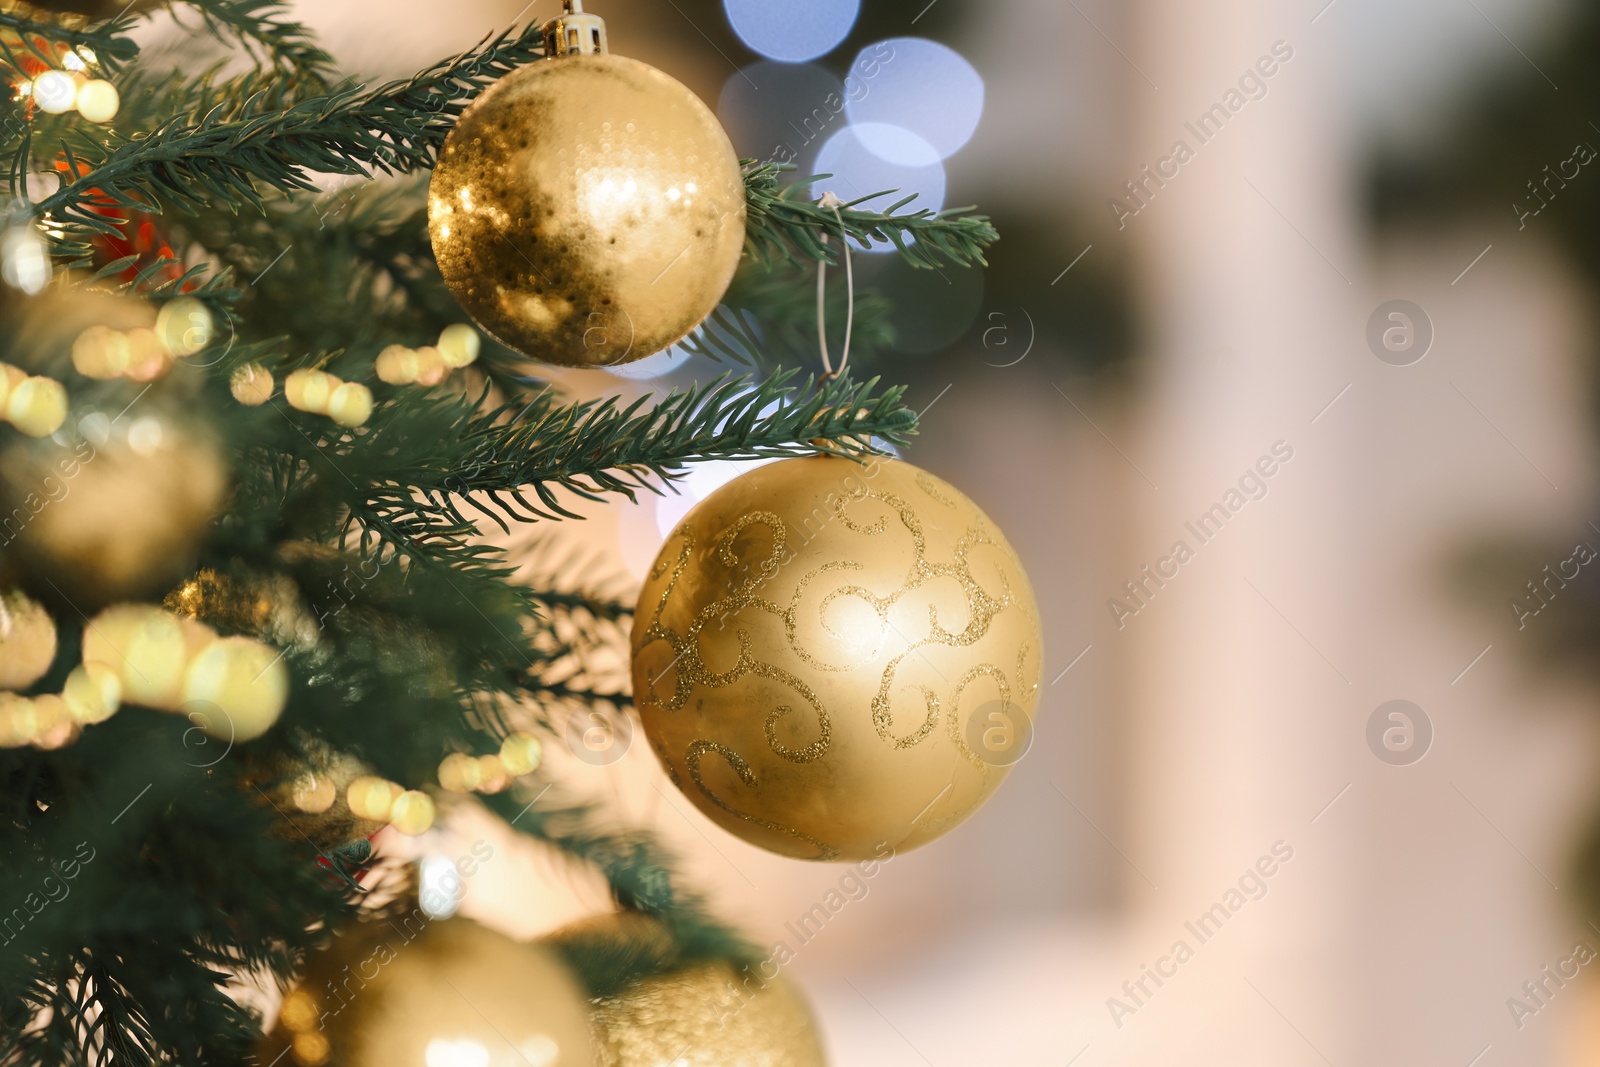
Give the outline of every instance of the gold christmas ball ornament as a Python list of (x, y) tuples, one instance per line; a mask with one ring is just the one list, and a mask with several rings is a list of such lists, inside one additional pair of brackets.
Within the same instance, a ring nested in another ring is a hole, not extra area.
[(301, 591), (293, 579), (281, 574), (259, 575), (246, 572), (237, 574), (220, 573), (211, 568), (200, 568), (164, 596), (163, 606), (173, 613), (190, 617), (225, 629), (247, 633), (269, 643), (304, 651), (316, 648), (320, 639), (319, 621), (305, 606)]
[(228, 489), (229, 470), (215, 440), (195, 421), (150, 412), (154, 400), (146, 399), (113, 422), (124, 401), (104, 412), (75, 413), (65, 443), (0, 437), (0, 514), (28, 516), (7, 547), (19, 562), (23, 585), (42, 599), (61, 596), (87, 612), (115, 601), (160, 597), (189, 570)]
[[(593, 1001), (590, 1021), (601, 1067), (824, 1067), (827, 1061), (813, 1016), (797, 987), (775, 972), (770, 978), (750, 967), (742, 971), (721, 960), (642, 979), (618, 994)], [(552, 935), (551, 941), (577, 953), (602, 951), (610, 957), (622, 952), (660, 959), (670, 948), (670, 940), (655, 921), (630, 912), (586, 921)]]
[(22, 690), (33, 686), (49, 670), (57, 651), (57, 634), (54, 621), (43, 607), (17, 590), (0, 593), (0, 690)]
[[(745, 196), (737, 155), (711, 112), (687, 87), (644, 63), (605, 53), (603, 23), (570, 11), (546, 27), (548, 57), (503, 77), (465, 110), (442, 148), (430, 185), (429, 222), (433, 250), (447, 286), (482, 329), (510, 347), (537, 360), (569, 367), (611, 366), (645, 358), (681, 340), (715, 308), (732, 278), (744, 244)], [(453, 342), (441, 339), (450, 359), (462, 358)]]
[(713, 821), (755, 845), (799, 858), (857, 860), (920, 846), (964, 820), (991, 795), (1028, 747), (1037, 699), (1043, 637), (1028, 576), (1002, 534), (977, 506), (948, 484), (906, 462), (817, 456), (760, 466), (698, 503), (668, 539), (641, 590), (632, 636), (634, 695), (646, 734), (676, 785)]
[(287, 994), (273, 1031), (263, 1041), (256, 1060), (288, 1067), (495, 1067), (592, 1067), (594, 1060), (585, 1001), (573, 974), (552, 948), (518, 942), (464, 919), (431, 920), (419, 906), (411, 913), (386, 922), (359, 923), (309, 962), (297, 985)]

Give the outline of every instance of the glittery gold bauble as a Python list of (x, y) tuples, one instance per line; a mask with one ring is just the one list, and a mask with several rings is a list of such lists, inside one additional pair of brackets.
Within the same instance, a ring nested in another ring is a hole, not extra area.
[(667, 540), (641, 591), (632, 636), (634, 694), (647, 736), (676, 784), (709, 818), (753, 844), (799, 858), (860, 860), (921, 845), (965, 819), (993, 792), (1026, 748), (1038, 695), (1042, 637), (1030, 584), (1015, 554), (989, 518), (955, 488), (906, 462), (815, 457), (762, 466), (723, 487), (695, 507)]
[[(594, 1001), (591, 1020), (600, 1067), (824, 1067), (826, 1060), (814, 1020), (800, 992), (773, 968), (769, 977), (760, 965), (742, 970), (718, 960), (639, 980), (619, 993)], [(655, 921), (630, 914), (591, 920), (553, 935), (552, 940), (574, 955), (602, 953), (609, 957), (633, 953), (656, 958), (671, 944)]]
[(13, 440), (0, 449), (0, 512), (17, 520), (8, 549), (16, 553), (24, 584), (44, 601), (59, 595), (84, 612), (117, 600), (159, 599), (189, 568), (222, 503), (230, 475), (214, 440), (174, 417), (153, 412), (147, 399), (122, 414), (74, 410), (68, 442)]
[(711, 112), (691, 91), (662, 72), (632, 59), (606, 54), (550, 58), (524, 67), (499, 80), (464, 112), (441, 151), (430, 187), (430, 234), (442, 277), (466, 311), (490, 334), (531, 358), (566, 366), (616, 365), (649, 356), (680, 340), (715, 308), (732, 278), (744, 243), (745, 192), (736, 153)]
[(585, 1002), (573, 975), (552, 949), (517, 942), (464, 919), (432, 920), (420, 909), (390, 922), (360, 924), (310, 961), (299, 983), (285, 997), (275, 1029), (264, 1039), (256, 1061), (292, 1067), (526, 1067), (591, 1067), (593, 1060)]
[(0, 690), (22, 690), (30, 687), (44, 675), (54, 660), (57, 649), (57, 631), (53, 620), (43, 607), (16, 590), (0, 592)]

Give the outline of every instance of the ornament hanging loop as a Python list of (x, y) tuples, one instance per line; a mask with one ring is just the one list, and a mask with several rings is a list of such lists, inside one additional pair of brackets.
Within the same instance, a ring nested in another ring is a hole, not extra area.
[[(835, 370), (831, 364), (826, 327), (826, 282), (827, 260), (818, 260), (817, 311), (820, 353), (823, 369), (819, 384), (844, 375), (848, 363), (853, 327), (855, 299), (851, 253), (840, 210), (844, 203), (833, 192), (825, 192), (818, 202), (819, 206), (832, 210), (838, 223), (846, 276), (847, 300), (847, 316), (839, 367)], [(828, 243), (829, 235), (825, 232), (821, 238), (824, 248)]]
[(599, 16), (584, 12), (582, 0), (564, 0), (564, 13), (545, 23), (542, 30), (545, 42), (545, 54), (548, 59), (565, 56), (605, 54), (609, 53), (605, 21)]

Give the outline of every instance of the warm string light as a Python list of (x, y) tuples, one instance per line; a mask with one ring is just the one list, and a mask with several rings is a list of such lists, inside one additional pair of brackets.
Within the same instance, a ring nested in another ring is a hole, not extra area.
[(48, 252), (37, 226), (26, 223), (9, 226), (0, 238), (0, 275), (7, 284), (31, 296), (43, 290), (52, 275)]
[(129, 603), (109, 606), (90, 621), (83, 635), (81, 667), (84, 676), (75, 686), (70, 678), (64, 697), (106, 717), (116, 710), (107, 699), (98, 705), (93, 698), (114, 693), (119, 701), (186, 716), (208, 734), (230, 742), (254, 739), (267, 731), (281, 715), (288, 698), (289, 674), (280, 649), (246, 636), (221, 636), (197, 619), (176, 615), (153, 605)]
[(17, 429), (28, 436), (39, 438), (51, 436), (64, 424), (69, 408), (66, 390), (61, 383), (49, 377), (33, 376), (10, 364), (0, 363), (0, 414)]
[(252, 363), (237, 367), (230, 377), (230, 390), (233, 396), (238, 402), (247, 406), (259, 406), (269, 400), (275, 391), (276, 385), (273, 375), (261, 363)]
[(120, 109), (120, 94), (113, 83), (103, 79), (90, 79), (85, 72), (88, 67), (71, 52), (62, 61), (69, 70), (45, 70), (29, 81), (16, 86), (18, 98), (31, 100), (38, 109), (46, 114), (61, 115), (76, 110), (84, 119), (97, 124), (106, 124), (114, 120)]
[(42, 60), (26, 57), (23, 63), (23, 80), (13, 85), (16, 98), (31, 101), (33, 105), (46, 114), (63, 115), (76, 110), (82, 118), (97, 124), (110, 123), (120, 111), (120, 93), (112, 82), (95, 76), (98, 70), (98, 59), (92, 49), (84, 46), (73, 48), (61, 45), (57, 53), (61, 69), (51, 69)]
[[(513, 779), (533, 773), (542, 764), (542, 743), (531, 734), (516, 731), (505, 738), (498, 753), (476, 757), (456, 752), (442, 759), (437, 773), (439, 784), (448, 792), (493, 794), (505, 789)], [(345, 791), (345, 802), (353, 814), (362, 819), (390, 825), (403, 834), (417, 837), (433, 827), (438, 809), (431, 795), (421, 790), (408, 790), (399, 784), (376, 775), (363, 775), (351, 780)], [(313, 813), (327, 810), (337, 797), (328, 779), (307, 775), (295, 784), (294, 803), (300, 810)]]
[(19, 592), (13, 591), (0, 596), (0, 691), (0, 737), (0, 749), (30, 745), (42, 749), (57, 749), (75, 740), (84, 726), (105, 721), (119, 709), (124, 691), (119, 674), (109, 666), (98, 662), (83, 662), (68, 675), (61, 692), (26, 697), (10, 691), (32, 687), (47, 673), (57, 654), (57, 635), (54, 621), (41, 605)]
[(43, 694), (31, 698), (0, 691), (0, 748), (31, 746), (47, 750), (63, 747), (78, 737), (83, 727), (105, 721), (119, 710), (121, 703), (121, 683), (115, 672), (103, 663), (81, 664), (70, 673), (60, 694)]
[(370, 389), (361, 383), (347, 382), (329, 373), (313, 369), (301, 369), (290, 373), (285, 380), (284, 393), (290, 405), (299, 410), (328, 416), (341, 427), (352, 428), (364, 425), (372, 413), (374, 402)]
[[(454, 370), (470, 365), (477, 359), (482, 343), (477, 331), (464, 324), (452, 324), (441, 333), (437, 345), (414, 349), (400, 345), (390, 345), (377, 356), (374, 369), (379, 379), (390, 385), (413, 384), (428, 386), (438, 385)], [(372, 413), (375, 401), (369, 386), (344, 380), (326, 371), (305, 368), (291, 372), (284, 381), (284, 395), (291, 406), (299, 410), (328, 416), (341, 426), (352, 429), (366, 424)], [(245, 404), (260, 404), (272, 395), (272, 377), (260, 364), (251, 364), (236, 371), (230, 384), (235, 397)]]
[(164, 305), (159, 312), (154, 326), (122, 330), (103, 325), (93, 325), (82, 331), (72, 345), (71, 356), (75, 369), (86, 377), (99, 380), (126, 378), (134, 382), (147, 383), (165, 377), (180, 359), (196, 354), (206, 348), (215, 336), (214, 320), (206, 304), (192, 297), (181, 297)]
[(416, 384), (430, 387), (439, 384), (454, 370), (466, 367), (477, 360), (481, 347), (481, 337), (470, 325), (458, 323), (446, 327), (441, 333), (436, 345), (413, 349), (402, 345), (390, 345), (381, 352), (375, 362), (375, 371), (380, 380), (392, 385)]
[(504, 740), (498, 753), (476, 757), (463, 753), (452, 753), (441, 761), (437, 774), (440, 785), (448, 792), (497, 794), (508, 786), (512, 779), (533, 773), (542, 763), (542, 744), (536, 736), (523, 732), (514, 732)]

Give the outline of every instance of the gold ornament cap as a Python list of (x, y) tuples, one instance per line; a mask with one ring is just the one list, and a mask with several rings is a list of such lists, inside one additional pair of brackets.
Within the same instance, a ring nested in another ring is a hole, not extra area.
[(546, 58), (576, 55), (608, 54), (608, 47), (605, 21), (598, 16), (583, 11), (582, 0), (565, 0), (563, 14), (548, 21), (543, 28)]

